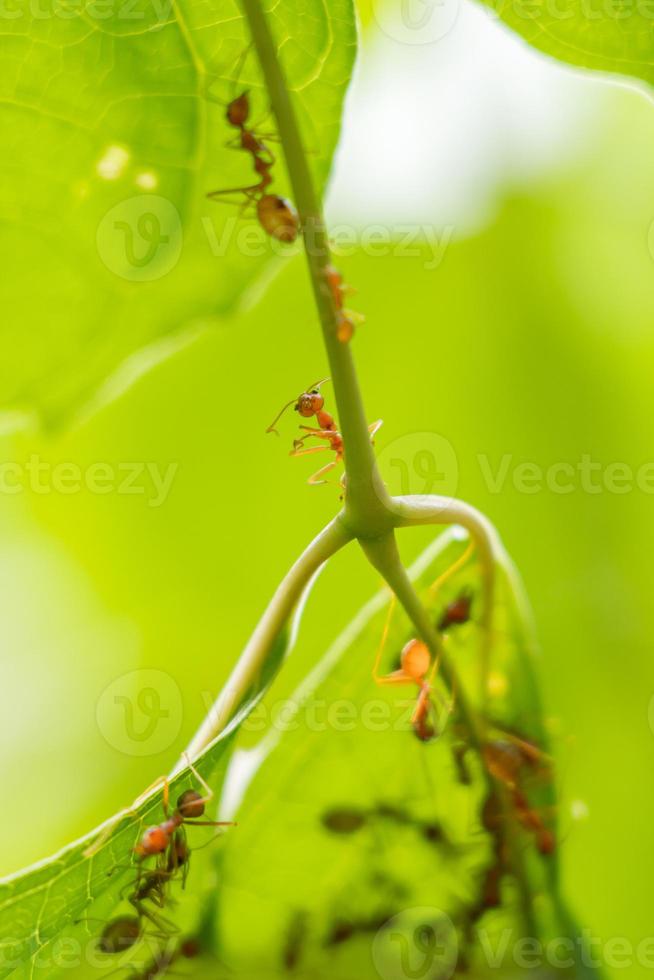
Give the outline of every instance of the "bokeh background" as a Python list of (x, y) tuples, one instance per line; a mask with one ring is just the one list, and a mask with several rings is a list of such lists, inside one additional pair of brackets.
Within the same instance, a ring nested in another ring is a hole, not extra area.
[[(414, 447), (417, 433), (433, 433), (449, 441), (456, 457), (456, 492), (491, 517), (522, 572), (533, 606), (543, 656), (539, 668), (558, 761), (565, 889), (581, 922), (594, 936), (639, 942), (652, 934), (651, 906), (654, 734), (652, 631), (653, 493), (636, 482), (637, 469), (653, 461), (651, 377), (654, 364), (654, 265), (650, 229), (654, 216), (654, 107), (646, 92), (559, 66), (532, 52), (481, 9), (466, 2), (445, 9), (442, 34), (428, 43), (406, 43), (387, 7), (362, 8), (362, 48), (327, 206), (332, 224), (357, 227), (361, 242), (338, 259), (367, 323), (356, 332), (355, 350), (370, 418), (384, 418), (377, 447)], [(4, 650), (0, 704), (4, 830), (0, 838), (0, 868), (5, 874), (46, 855), (121, 807), (170, 766), (218, 691), (282, 573), (337, 507), (337, 490), (305, 486), (313, 461), (288, 458), (294, 420), (286, 419), (280, 440), (263, 432), (278, 406), (326, 372), (304, 267), (300, 256), (283, 263), (262, 299), (232, 319), (206, 325), (189, 344), (67, 430), (46, 438), (11, 416), (2, 431), (2, 458), (77, 464), (143, 462), (175, 468), (170, 492), (158, 507), (147, 493), (0, 493), (0, 613)], [(379, 583), (354, 549), (332, 561), (311, 597), (296, 651), (272, 689), (275, 700), (287, 695)], [(137, 669), (164, 671), (179, 698), (164, 745), (141, 756), (126, 751), (104, 713), (115, 679)], [(578, 464), (586, 455), (596, 464), (591, 492), (577, 475), (569, 494), (515, 484), (518, 464)], [(614, 493), (601, 481), (616, 462), (632, 469), (632, 483)], [(424, 529), (405, 533), (401, 544), (407, 559), (416, 556), (432, 536)], [(485, 467), (496, 473), (504, 458), (507, 476), (500, 490), (491, 486)], [(397, 248), (408, 226), (428, 241)]]

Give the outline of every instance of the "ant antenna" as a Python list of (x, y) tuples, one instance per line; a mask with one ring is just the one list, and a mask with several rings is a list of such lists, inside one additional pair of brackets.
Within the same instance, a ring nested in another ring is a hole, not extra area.
[(290, 401), (284, 405), (272, 422), (266, 429), (266, 433), (274, 432), (275, 434), (279, 436), (279, 432), (275, 427), (280, 418), (289, 407), (297, 402), (295, 398)]

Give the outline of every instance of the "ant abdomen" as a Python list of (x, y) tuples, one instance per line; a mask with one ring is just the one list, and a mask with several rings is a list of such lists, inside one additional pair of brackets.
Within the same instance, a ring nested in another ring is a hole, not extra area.
[(134, 916), (120, 916), (107, 923), (98, 941), (98, 945), (101, 951), (110, 954), (118, 953), (128, 949), (135, 945), (141, 937), (141, 925), (139, 919)]
[(203, 797), (196, 791), (190, 789), (181, 794), (177, 802), (177, 810), (184, 819), (196, 819), (204, 815), (205, 809), (205, 802)]
[(270, 236), (283, 242), (290, 243), (295, 241), (299, 232), (299, 220), (297, 212), (291, 202), (281, 196), (272, 194), (264, 194), (257, 202), (257, 217), (262, 227)]

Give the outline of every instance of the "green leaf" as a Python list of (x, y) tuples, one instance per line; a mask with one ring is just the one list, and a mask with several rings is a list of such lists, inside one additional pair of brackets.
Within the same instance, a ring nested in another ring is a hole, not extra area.
[[(119, 385), (184, 342), (213, 317), (231, 312), (266, 269), (297, 249), (271, 241), (252, 217), (241, 217), (236, 206), (206, 200), (207, 192), (254, 183), (251, 158), (227, 145), (236, 133), (226, 122), (224, 104), (245, 89), (250, 89), (252, 123), (262, 135), (275, 129), (238, 3), (227, 0), (47, 0), (41, 5), (20, 5), (2, 20), (0, 148), (5, 170), (0, 199), (4, 220), (0, 231), (4, 279), (0, 405), (38, 411), (52, 425), (82, 405), (126, 358), (145, 347), (148, 351), (119, 379)], [(354, 16), (350, 0), (332, 0), (328, 3), (290, 1), (271, 6), (270, 18), (318, 187), (323, 189), (339, 131), (341, 108), (355, 52)], [(273, 192), (284, 194), (287, 184), (280, 147), (270, 142), (275, 156)]]
[(654, 42), (652, 10), (648, 3), (630, 2), (623, 0), (588, 0), (580, 4), (572, 0), (482, 0), (486, 5), (536, 49), (572, 65), (630, 77), (652, 84), (654, 80)]
[[(455, 710), (448, 718), (449, 695), (440, 688), (440, 738), (421, 743), (409, 723), (417, 689), (375, 685), (370, 673), (387, 614), (388, 593), (380, 593), (363, 610), (292, 699), (293, 710), (283, 713), (283, 729), (270, 734), (253, 756), (236, 755), (233, 767), (243, 766), (243, 778), (257, 766), (239, 809), (239, 835), (231, 835), (220, 855), (219, 956), (236, 976), (278, 976), (293, 968), (298, 976), (351, 978), (370, 975), (370, 958), (381, 977), (405, 976), (398, 958), (405, 942), (408, 956), (421, 958), (412, 938), (423, 930), (436, 942), (428, 976), (449, 976), (456, 965), (469, 964), (475, 976), (498, 974), (487, 964), (487, 954), (501, 948), (503, 929), (512, 937), (503, 967), (510, 966), (515, 943), (526, 935), (542, 941), (575, 934), (558, 894), (556, 878), (557, 854), (539, 851), (540, 834), (526, 830), (511, 805), (494, 824), (482, 816), (489, 791), (478, 758), (463, 738)], [(547, 741), (533, 681), (530, 642), (513, 572), (507, 565), (497, 589), (490, 714), (494, 732), (505, 729), (547, 751)], [(446, 642), (467, 689), (477, 690), (480, 630), (474, 621), (480, 571), (474, 561), (451, 578), (434, 598), (428, 586), (465, 548), (459, 533), (447, 532), (421, 557), (412, 574), (438, 622), (446, 605), (468, 588), (473, 594), (472, 621), (449, 630)], [(555, 832), (554, 794), (550, 765), (544, 760), (520, 778), (520, 786), (543, 827)], [(400, 649), (412, 635), (408, 625), (396, 611), (381, 661), (384, 674), (396, 668)], [(490, 899), (495, 872), (499, 872), (501, 904), (494, 908)], [(510, 848), (511, 859), (498, 857), (501, 846)], [(559, 975), (567, 971), (545, 969), (539, 976)]]
[[(0, 978), (10, 975), (17, 978), (88, 976), (89, 966), (100, 969), (116, 968), (116, 957), (98, 951), (98, 939), (105, 925), (116, 914), (134, 914), (134, 909), (125, 899), (131, 892), (136, 874), (134, 849), (145, 828), (163, 821), (163, 780), (160, 784), (104, 825), (32, 868), (0, 881)], [(277, 669), (292, 647), (304, 602), (299, 602), (292, 621), (287, 623), (273, 642), (258, 679), (225, 730), (197, 759), (194, 767), (218, 798), (237, 731), (264, 695)], [(165, 919), (172, 920), (180, 936), (196, 933), (206, 913), (207, 895), (215, 886), (210, 866), (211, 849), (221, 847), (220, 840), (205, 850), (206, 832), (198, 854), (192, 856), (184, 893), (181, 882), (171, 882), (172, 900), (165, 905)], [(119, 965), (147, 965), (162, 945), (163, 937), (146, 922), (142, 940), (128, 953), (120, 954)], [(199, 789), (196, 775), (186, 766), (168, 784), (172, 803), (187, 788)], [(189, 847), (195, 848), (198, 829), (189, 829)], [(213, 818), (208, 806), (207, 819)]]

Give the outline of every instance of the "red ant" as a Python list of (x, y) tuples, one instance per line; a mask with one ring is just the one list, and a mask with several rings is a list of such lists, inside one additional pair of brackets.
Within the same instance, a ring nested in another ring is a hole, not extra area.
[(469, 622), (470, 618), (472, 603), (472, 595), (468, 592), (464, 592), (447, 606), (438, 622), (438, 628), (441, 633), (453, 626), (459, 626)]
[(189, 761), (189, 767), (205, 791), (205, 796), (191, 789), (185, 791), (179, 796), (174, 812), (169, 816), (169, 789), (168, 782), (164, 782), (163, 797), (163, 807), (166, 818), (162, 823), (149, 827), (143, 834), (134, 850), (139, 861), (154, 856), (160, 857), (165, 855), (165, 862), (159, 869), (165, 868), (167, 874), (172, 874), (188, 860), (188, 849), (186, 845), (184, 829), (187, 825), (192, 826), (234, 826), (231, 822), (205, 820), (198, 819), (204, 815), (206, 805), (213, 797), (213, 792), (205, 781)]
[(216, 199), (237, 193), (243, 194), (246, 199), (245, 206), (251, 203), (255, 203), (258, 222), (271, 237), (290, 244), (297, 238), (299, 227), (299, 220), (296, 210), (290, 201), (278, 195), (267, 193), (267, 189), (273, 180), (271, 170), (275, 162), (275, 158), (272, 152), (262, 139), (246, 126), (250, 115), (249, 95), (247, 91), (232, 100), (227, 106), (226, 117), (229, 125), (238, 130), (236, 148), (243, 150), (252, 156), (255, 171), (260, 178), (257, 183), (240, 187), (213, 191), (206, 195), (211, 199)]
[[(324, 397), (320, 391), (321, 386), (330, 379), (326, 378), (311, 386), (297, 397), (286, 403), (265, 431), (278, 433), (276, 424), (286, 410), (291, 406), (304, 418), (315, 417), (319, 427), (315, 428), (304, 425), (299, 426), (308, 434), (294, 441), (290, 456), (303, 456), (329, 449), (334, 450), (335, 458), (311, 476), (308, 481), (311, 486), (327, 482), (323, 477), (344, 459), (344, 447), (342, 437), (338, 430), (334, 417), (324, 409)], [(304, 442), (310, 438), (324, 439), (328, 442), (327, 446), (304, 447)], [(372, 440), (383, 423), (378, 419), (368, 427)]]
[[(141, 913), (137, 916), (131, 915), (120, 915), (106, 922), (98, 940), (98, 947), (101, 952), (112, 955), (127, 951), (137, 944), (146, 934), (143, 928)], [(153, 916), (148, 916), (160, 931), (150, 934), (158, 938), (168, 939), (175, 930), (173, 926), (163, 920), (159, 921)], [(86, 922), (97, 921), (92, 919), (85, 919)]]
[[(422, 741), (428, 741), (435, 737), (436, 730), (429, 717), (434, 708), (432, 701), (433, 684), (439, 665), (439, 657), (435, 658), (432, 665), (430, 652), (425, 642), (413, 637), (403, 646), (400, 656), (400, 668), (384, 676), (379, 676), (379, 665), (388, 634), (395, 603), (395, 596), (392, 597), (373, 670), (373, 678), (377, 684), (408, 685), (416, 684), (419, 690), (411, 721), (416, 736)], [(443, 584), (465, 564), (474, 548), (474, 542), (471, 540), (462, 555), (451, 564), (435, 581), (430, 588), (430, 595), (435, 594)], [(452, 609), (454, 603), (446, 609)], [(459, 622), (455, 618), (450, 622)], [(451, 703), (449, 710), (454, 709)]]
[(537, 848), (542, 855), (547, 856), (554, 852), (556, 845), (555, 835), (547, 828), (537, 811), (530, 804), (521, 786), (522, 773), (526, 765), (532, 768), (542, 764), (544, 757), (542, 752), (531, 743), (505, 732), (503, 737), (489, 742), (484, 746), (483, 753), (485, 763), (489, 773), (508, 790), (515, 817), (524, 828), (534, 835)]
[(353, 291), (352, 287), (346, 285), (339, 270), (329, 264), (324, 271), (326, 281), (337, 311), (337, 337), (340, 342), (345, 343), (349, 342), (353, 336), (356, 325), (365, 319), (362, 315), (344, 308), (344, 298), (346, 294)]
[(429, 714), (433, 707), (431, 699), (434, 678), (438, 667), (438, 658), (431, 664), (431, 655), (425, 643), (413, 637), (403, 646), (400, 656), (400, 668), (383, 677), (378, 674), (382, 654), (387, 638), (396, 597), (393, 595), (389, 608), (373, 671), (373, 678), (376, 683), (382, 685), (407, 685), (416, 684), (419, 689), (415, 707), (411, 717), (411, 723), (417, 737), (422, 741), (430, 741), (436, 734), (435, 727), (430, 723)]

